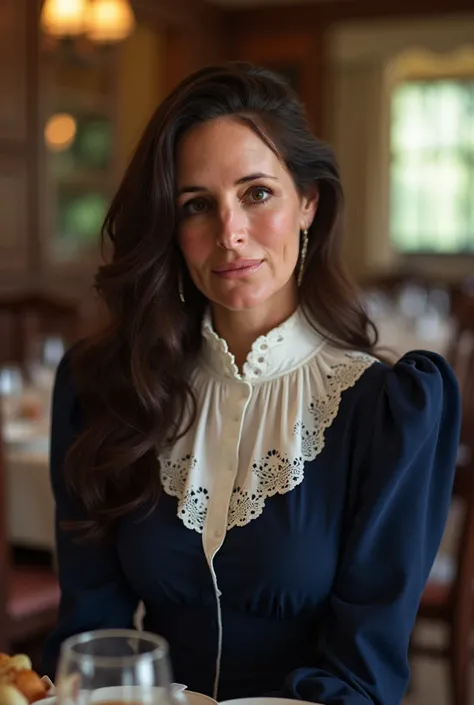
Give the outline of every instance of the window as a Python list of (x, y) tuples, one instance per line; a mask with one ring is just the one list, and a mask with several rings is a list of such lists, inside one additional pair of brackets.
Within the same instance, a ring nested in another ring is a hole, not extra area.
[(390, 235), (395, 248), (402, 253), (428, 253), (441, 254), (474, 253), (474, 79), (451, 79), (400, 82), (393, 91), (391, 109)]

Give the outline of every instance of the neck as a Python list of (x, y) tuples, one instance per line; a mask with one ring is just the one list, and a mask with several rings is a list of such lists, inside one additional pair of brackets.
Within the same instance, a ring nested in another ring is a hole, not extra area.
[(213, 327), (217, 334), (226, 341), (229, 350), (234, 356), (237, 367), (241, 370), (256, 339), (261, 336), (266, 334), (289, 318), (297, 308), (298, 300), (296, 295), (284, 301), (279, 300), (267, 302), (263, 305), (240, 311), (232, 311), (216, 304), (212, 306)]

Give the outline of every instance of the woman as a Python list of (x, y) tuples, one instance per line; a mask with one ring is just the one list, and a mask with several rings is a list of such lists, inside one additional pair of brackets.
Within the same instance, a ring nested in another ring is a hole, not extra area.
[(203, 70), (184, 81), (161, 105), (147, 127), (106, 218), (104, 233), (112, 248), (111, 262), (99, 269), (96, 285), (110, 312), (110, 323), (98, 336), (81, 344), (61, 362), (55, 387), (52, 435), (52, 480), (57, 503), (59, 571), (62, 593), (60, 621), (46, 651), (47, 673), (54, 673), (59, 644), (65, 637), (84, 630), (131, 626), (139, 601), (145, 605), (144, 627), (168, 639), (175, 678), (194, 690), (223, 699), (269, 693), (328, 704), (399, 703), (408, 681), (407, 647), (419, 600), (441, 537), (448, 510), (459, 431), (459, 400), (455, 379), (443, 359), (431, 353), (411, 353), (391, 367), (375, 358), (373, 327), (340, 269), (337, 221), (341, 210), (341, 187), (332, 152), (310, 134), (300, 103), (284, 82), (266, 70), (239, 64)]

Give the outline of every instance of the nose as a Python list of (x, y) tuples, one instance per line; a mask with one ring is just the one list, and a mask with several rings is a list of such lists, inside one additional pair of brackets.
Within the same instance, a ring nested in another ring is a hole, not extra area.
[(217, 239), (218, 246), (224, 249), (236, 249), (240, 248), (246, 244), (247, 237), (246, 228), (246, 220), (245, 216), (240, 209), (230, 206), (220, 209)]

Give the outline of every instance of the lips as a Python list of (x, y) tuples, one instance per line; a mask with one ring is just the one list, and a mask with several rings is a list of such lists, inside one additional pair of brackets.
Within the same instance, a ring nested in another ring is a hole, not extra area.
[(257, 259), (241, 259), (233, 262), (227, 263), (214, 268), (213, 271), (219, 274), (236, 271), (240, 270), (251, 269), (261, 264), (263, 260)]
[(212, 270), (214, 275), (225, 280), (246, 279), (258, 271), (263, 264), (264, 260), (258, 259), (240, 259), (233, 262), (226, 263), (217, 267)]

